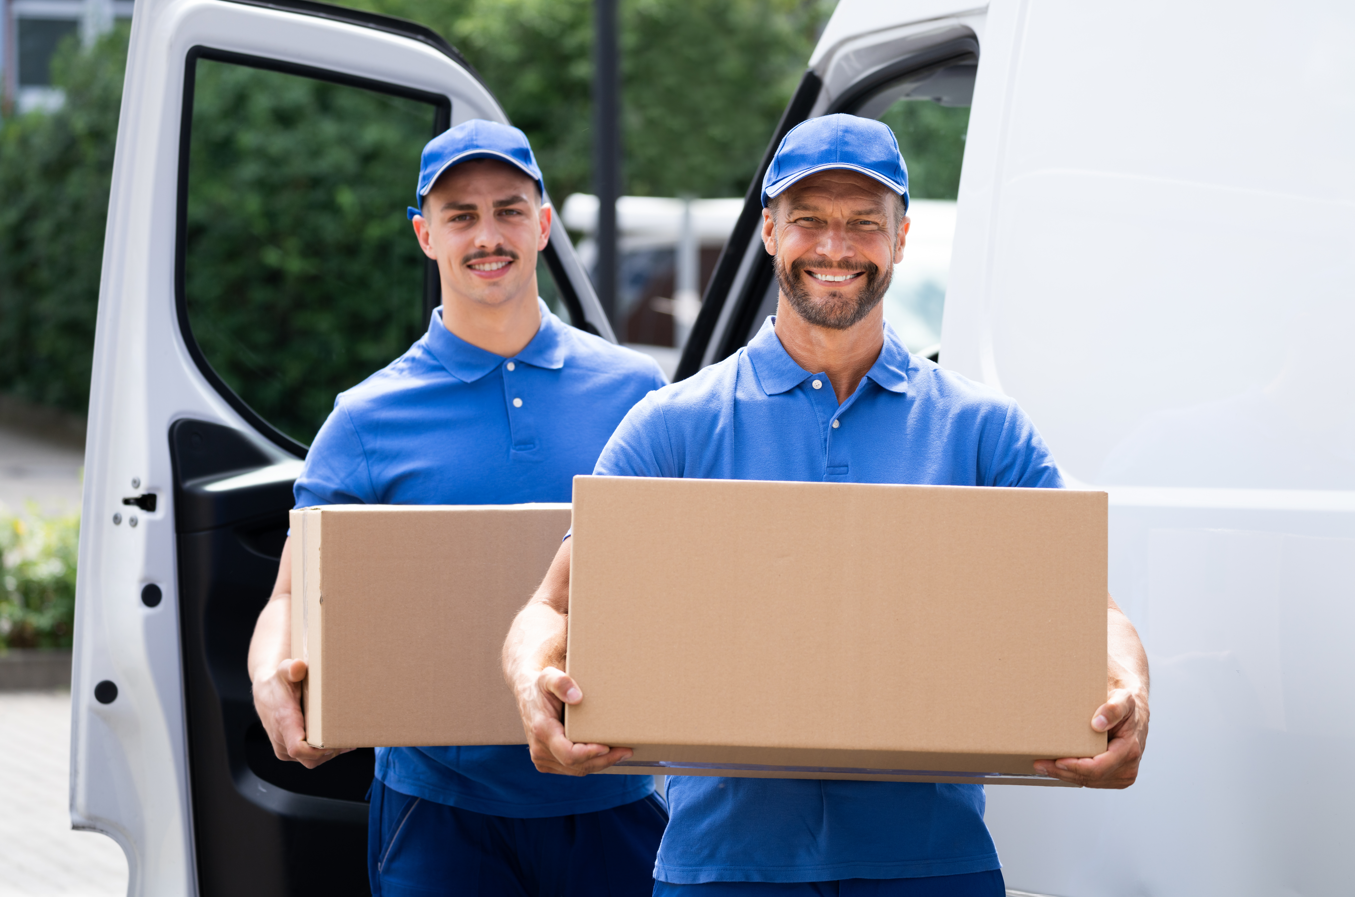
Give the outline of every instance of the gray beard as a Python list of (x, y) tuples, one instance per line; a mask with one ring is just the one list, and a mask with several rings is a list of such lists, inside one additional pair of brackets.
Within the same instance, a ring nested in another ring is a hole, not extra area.
[(792, 264), (787, 272), (780, 255), (776, 255), (774, 266), (780, 290), (797, 314), (812, 325), (838, 330), (848, 329), (866, 317), (882, 300), (892, 279), (892, 266), (882, 275), (878, 266), (871, 263), (856, 265), (839, 264), (830, 266), (819, 263), (812, 266), (820, 269), (830, 267), (834, 270), (849, 272), (862, 271), (866, 279), (854, 298), (841, 291), (834, 290), (822, 299), (814, 299), (804, 285), (805, 268), (811, 266), (809, 261), (801, 259)]

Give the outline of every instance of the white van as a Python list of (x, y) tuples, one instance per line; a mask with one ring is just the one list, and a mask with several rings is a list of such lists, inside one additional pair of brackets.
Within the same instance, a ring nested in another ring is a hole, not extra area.
[[(1012, 889), (1042, 895), (1337, 895), (1355, 890), (1346, 852), (1355, 828), (1355, 784), (1342, 772), (1355, 721), (1345, 702), (1355, 609), (1355, 195), (1355, 5), (1339, 0), (1096, 3), (1085, 0), (842, 0), (769, 146), (804, 118), (841, 110), (881, 116), (898, 101), (970, 106), (940, 337), (940, 363), (1017, 397), (1047, 439), (1071, 483), (1111, 493), (1110, 588), (1141, 633), (1153, 663), (1153, 729), (1138, 784), (1126, 792), (991, 787), (988, 816)], [(298, 107), (358, 129), (368, 116), (414, 116), (420, 139), (467, 117), (505, 118), (497, 101), (457, 53), (431, 32), (400, 22), (297, 0), (137, 0), (112, 189), (91, 394), (75, 649), (71, 813), (76, 827), (106, 832), (128, 853), (131, 895), (365, 894), (366, 803), (372, 757), (357, 751), (312, 772), (275, 760), (252, 710), (244, 652), (273, 577), (305, 440), (287, 404), (266, 388), (283, 362), (219, 338), (211, 247), (193, 235), (203, 212), (194, 180), (209, 166), (263, 164), (268, 141), (241, 118), (229, 160), (194, 148), (212, 123), (196, 93), (247, 71), (285, 90), (309, 82), (366, 99)], [(757, 237), (757, 181), (707, 291), (678, 373), (684, 377), (744, 345), (775, 300), (771, 265)], [(559, 225), (546, 252), (551, 300), (577, 326), (612, 333)], [(320, 309), (294, 321), (287, 306), (255, 311), (260, 346), (289, 328), (347, 352)], [(417, 322), (437, 295), (416, 285), (396, 298)], [(249, 221), (272, 227), (266, 207)], [(240, 379), (250, 364), (269, 375)]]

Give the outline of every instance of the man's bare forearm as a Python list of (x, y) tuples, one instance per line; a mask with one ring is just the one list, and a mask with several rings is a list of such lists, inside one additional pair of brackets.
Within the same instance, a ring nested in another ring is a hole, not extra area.
[(1123, 613), (1112, 597), (1108, 596), (1108, 665), (1109, 685), (1111, 689), (1122, 688), (1146, 697), (1149, 691), (1150, 682), (1148, 661), (1135, 627)]
[(538, 673), (548, 667), (565, 668), (567, 619), (550, 607), (533, 599), (517, 616), (504, 646), (503, 661), (505, 679), (516, 691), (524, 682), (534, 681)]
[(345, 751), (314, 748), (305, 742), (305, 721), (301, 706), (301, 684), (307, 673), (306, 666), (300, 659), (291, 657), (291, 543), (290, 536), (284, 547), (272, 596), (258, 618), (250, 645), (247, 662), (252, 685), (255, 708), (279, 759), (298, 761), (311, 769)]
[(257, 682), (261, 676), (271, 675), (283, 661), (290, 657), (291, 649), (291, 558), (291, 542), (289, 537), (285, 544), (280, 561), (279, 571), (271, 597), (258, 618), (250, 644), (247, 663), (251, 681)]
[(502, 658), (504, 677), (516, 692), (525, 682), (534, 680), (539, 672), (546, 667), (563, 668), (565, 663), (570, 559), (570, 541), (565, 540), (540, 587), (514, 620), (504, 644)]

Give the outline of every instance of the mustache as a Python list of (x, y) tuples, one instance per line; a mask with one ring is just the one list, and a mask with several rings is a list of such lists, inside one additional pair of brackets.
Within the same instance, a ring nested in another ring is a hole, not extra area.
[(463, 257), (462, 264), (470, 264), (485, 258), (496, 257), (506, 257), (514, 261), (520, 260), (520, 257), (518, 253), (500, 244), (492, 250), (478, 250)]

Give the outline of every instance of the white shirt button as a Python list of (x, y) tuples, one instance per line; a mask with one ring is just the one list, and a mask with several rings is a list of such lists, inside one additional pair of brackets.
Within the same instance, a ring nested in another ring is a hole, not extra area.
[(511, 372), (515, 370), (515, 362), (509, 361), (506, 365), (507, 370)]
[(521, 398), (515, 398), (511, 401), (515, 408), (520, 408), (523, 406), (523, 402)]
[(814, 379), (812, 382), (812, 387), (817, 390), (822, 388), (822, 382), (818, 379)]
[(836, 429), (840, 427), (840, 422), (837, 418), (832, 421), (832, 428)]

